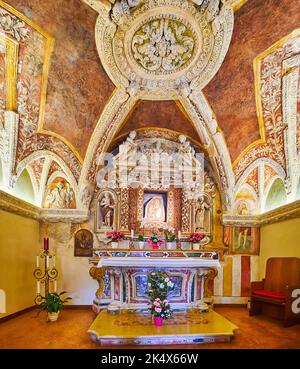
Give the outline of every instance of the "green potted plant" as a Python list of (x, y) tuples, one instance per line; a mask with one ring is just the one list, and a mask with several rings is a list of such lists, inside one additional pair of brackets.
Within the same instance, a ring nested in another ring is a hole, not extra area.
[(143, 235), (140, 234), (138, 237), (138, 240), (139, 248), (142, 249), (144, 248), (144, 244), (145, 240)]
[(165, 237), (167, 249), (172, 249), (176, 247), (174, 242), (176, 237), (174, 232), (175, 232), (174, 228), (172, 227), (168, 227), (168, 228), (164, 230)]
[(51, 322), (55, 322), (58, 318), (61, 309), (65, 303), (66, 303), (73, 298), (69, 297), (68, 297), (64, 299), (60, 297), (64, 294), (68, 292), (64, 291), (63, 291), (58, 294), (59, 293), (48, 293), (45, 298), (41, 305), (42, 309), (47, 311), (48, 315), (48, 319), (47, 320)]

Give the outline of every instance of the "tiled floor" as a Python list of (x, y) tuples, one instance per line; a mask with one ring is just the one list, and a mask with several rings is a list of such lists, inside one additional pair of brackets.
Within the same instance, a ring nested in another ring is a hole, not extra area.
[[(92, 342), (86, 332), (95, 318), (94, 313), (88, 309), (62, 310), (58, 321), (54, 323), (47, 323), (45, 312), (42, 312), (37, 318), (36, 311), (31, 311), (6, 322), (0, 324), (0, 348), (99, 348), (102, 347)], [(239, 327), (234, 337), (230, 343), (223, 343), (205, 344), (186, 346), (174, 346), (180, 348), (300, 348), (300, 325), (287, 328), (283, 328), (280, 322), (264, 316), (249, 317), (247, 309), (240, 307), (216, 307), (216, 311), (221, 314)]]

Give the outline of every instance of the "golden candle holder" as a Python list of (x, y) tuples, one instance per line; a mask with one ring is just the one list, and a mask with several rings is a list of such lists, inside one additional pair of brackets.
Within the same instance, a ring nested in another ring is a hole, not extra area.
[[(36, 256), (36, 268), (33, 273), (34, 276), (37, 281), (37, 293), (34, 302), (36, 305), (40, 305), (45, 299), (47, 295), (50, 291), (50, 284), (52, 284), (52, 292), (56, 292), (57, 288), (57, 280), (58, 272), (55, 266), (55, 255), (50, 253), (48, 249), (44, 249), (43, 252)], [(44, 294), (41, 293), (41, 285), (44, 286)]]

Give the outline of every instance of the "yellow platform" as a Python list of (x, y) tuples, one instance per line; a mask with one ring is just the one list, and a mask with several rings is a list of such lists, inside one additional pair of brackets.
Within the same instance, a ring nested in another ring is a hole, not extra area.
[(228, 342), (238, 327), (222, 316), (212, 310), (206, 313), (200, 313), (194, 310), (187, 312), (183, 312), (175, 313), (173, 317), (169, 320), (165, 320), (162, 327), (157, 327), (152, 323), (152, 319), (150, 313), (144, 313), (130, 312), (126, 310), (121, 310), (119, 314), (111, 314), (104, 310), (98, 314), (88, 331), (92, 339), (102, 345), (163, 345), (186, 344), (196, 344), (212, 342)]

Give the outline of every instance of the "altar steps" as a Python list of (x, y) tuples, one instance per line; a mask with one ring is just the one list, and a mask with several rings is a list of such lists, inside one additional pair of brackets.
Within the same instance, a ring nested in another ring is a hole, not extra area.
[(219, 342), (229, 342), (235, 331), (238, 327), (222, 316), (212, 310), (206, 313), (200, 313), (194, 310), (185, 313), (183, 312), (175, 313), (173, 317), (169, 320), (165, 321), (162, 327), (156, 327), (152, 322), (150, 313), (143, 313), (131, 312), (127, 310), (122, 310), (117, 314), (108, 313), (107, 310), (102, 310), (98, 315), (90, 327), (88, 333), (92, 340), (102, 345), (165, 345), (195, 344)]

